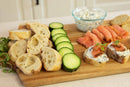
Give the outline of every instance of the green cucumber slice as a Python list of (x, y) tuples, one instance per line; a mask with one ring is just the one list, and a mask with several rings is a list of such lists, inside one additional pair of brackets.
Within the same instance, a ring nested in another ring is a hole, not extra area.
[(55, 41), (55, 42), (56, 47), (58, 43), (65, 41), (70, 42), (69, 38), (65, 36), (60, 36), (62, 37), (58, 37)]
[(62, 42), (60, 42), (60, 43), (56, 45), (56, 49), (59, 51), (61, 48), (66, 47), (71, 48), (69, 49), (73, 50), (73, 46), (70, 42), (66, 41)]
[(72, 53), (69, 53), (63, 56), (63, 69), (66, 71), (71, 72), (75, 71), (79, 68), (81, 64), (81, 60), (80, 59), (76, 54)]
[(64, 26), (62, 23), (58, 22), (53, 22), (49, 24), (49, 28), (50, 30), (55, 29), (59, 29), (57, 28), (62, 29), (63, 29), (63, 25)]
[(53, 29), (51, 32), (51, 36), (53, 37), (55, 35), (59, 33), (65, 34), (66, 36), (66, 32), (62, 29)]
[(55, 40), (59, 37), (64, 36), (68, 36), (66, 34), (58, 33), (59, 34), (55, 34), (52, 38), (52, 39), (55, 43)]
[(71, 49), (67, 47), (64, 47), (60, 49), (59, 52), (61, 56), (63, 56), (68, 53), (73, 53), (73, 49), (72, 51)]

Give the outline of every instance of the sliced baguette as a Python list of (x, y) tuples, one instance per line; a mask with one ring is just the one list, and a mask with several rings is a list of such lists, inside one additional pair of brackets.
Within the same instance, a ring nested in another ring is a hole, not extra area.
[(31, 31), (30, 30), (22, 29), (20, 30), (13, 30), (9, 31), (9, 39), (14, 40), (28, 39), (31, 37)]
[(11, 60), (14, 62), (16, 61), (18, 57), (24, 54), (25, 54), (26, 50), (26, 46), (27, 44), (25, 40), (18, 40), (20, 41), (16, 41), (10, 48), (8, 52), (9, 55)]
[[(94, 58), (90, 58), (88, 57), (88, 53), (87, 53), (89, 48), (87, 49), (86, 49), (83, 55), (83, 57), (84, 61), (95, 66), (104, 66), (109, 60), (109, 58), (107, 58), (101, 57), (103, 58), (107, 61), (100, 61), (100, 62)], [(105, 52), (104, 55), (106, 55)], [(90, 54), (89, 53), (89, 55), (90, 55)], [(103, 55), (103, 54), (102, 53), (102, 55)]]
[[(125, 46), (125, 50), (126, 52), (127, 50), (127, 54), (125, 53), (123, 53), (119, 55), (119, 53), (117, 53), (117, 51), (112, 47), (111, 46), (112, 43), (110, 43), (107, 48), (106, 53), (108, 57), (113, 59), (118, 62), (123, 64), (127, 62), (130, 57), (130, 52)], [(124, 51), (120, 51), (123, 52), (124, 52)], [(124, 57), (124, 55), (125, 55), (125, 56)]]
[(16, 65), (24, 74), (28, 75), (32, 75), (32, 74), (40, 72), (40, 71), (42, 67), (42, 63), (39, 57), (36, 56), (28, 53), (27, 53), (25, 54), (24, 54), (19, 57), (18, 58), (16, 61)]
[(49, 40), (48, 48), (49, 47), (51, 47), (52, 49), (53, 45), (53, 44), (51, 40)]
[(8, 47), (10, 48), (16, 41), (17, 40), (12, 40), (8, 42)]
[(42, 60), (43, 64), (46, 71), (57, 71), (61, 69), (62, 59), (61, 55), (55, 50), (49, 47), (44, 47), (42, 53), (41, 52)]
[(50, 37), (50, 32), (48, 27), (47, 26), (47, 25), (34, 22), (27, 22), (26, 25), (28, 29), (30, 29), (35, 33), (46, 35), (49, 39)]
[(26, 23), (23, 23), (19, 25), (18, 28), (19, 29), (27, 29)]
[(128, 31), (129, 33), (130, 31), (130, 21), (129, 21), (122, 25), (122, 28)]
[(129, 17), (128, 15), (120, 15), (116, 17), (112, 20), (111, 21), (110, 23), (113, 25), (121, 25), (128, 21)]
[(47, 47), (49, 43), (49, 39), (44, 35), (40, 34), (36, 34), (30, 38), (27, 43), (27, 52), (33, 54), (38, 55), (36, 54), (40, 54), (43, 48), (43, 47)]

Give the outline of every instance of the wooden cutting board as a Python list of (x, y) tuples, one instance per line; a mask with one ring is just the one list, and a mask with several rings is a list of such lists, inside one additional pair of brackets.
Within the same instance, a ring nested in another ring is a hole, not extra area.
[[(22, 83), (27, 87), (43, 85), (51, 84), (56, 83), (68, 81), (83, 79), (85, 79), (89, 78), (102, 76), (116, 74), (121, 73), (130, 72), (130, 59), (126, 64), (122, 64), (118, 63), (111, 59), (110, 60), (105, 66), (99, 67), (94, 66), (86, 63), (84, 62), (82, 56), (85, 49), (84, 47), (80, 45), (76, 42), (77, 38), (81, 37), (84, 34), (78, 30), (77, 29), (76, 25), (74, 24), (68, 24), (64, 26), (64, 28), (74, 47), (74, 51), (81, 59), (81, 65), (79, 69), (75, 72), (66, 72), (62, 70), (55, 72), (48, 72), (43, 69), (42, 69), (40, 73), (29, 76), (24, 75), (19, 69), (17, 69), (17, 73)], [(129, 42), (130, 44), (130, 39), (126, 39), (121, 41), (128, 47), (129, 49), (130, 47)]]

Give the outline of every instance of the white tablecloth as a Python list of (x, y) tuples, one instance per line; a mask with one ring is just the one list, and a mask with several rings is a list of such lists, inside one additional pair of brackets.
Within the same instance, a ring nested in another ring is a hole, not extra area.
[[(57, 84), (45, 85), (44, 87), (130, 87), (130, 73), (122, 73), (124, 74), (119, 74), (107, 76), (94, 78), (80, 80), (68, 82), (58, 83)], [(23, 86), (18, 77), (16, 73), (3, 73), (1, 69), (0, 70), (0, 87), (23, 87)], [(31, 20), (28, 21), (35, 21), (43, 23), (48, 25), (49, 23), (57, 21), (62, 23), (65, 24), (69, 24), (74, 23), (73, 17), (72, 16), (69, 16), (65, 17), (49, 18), (45, 19)], [(8, 34), (8, 30), (15, 29), (17, 29), (18, 25), (25, 22), (26, 21), (15, 21), (17, 22), (12, 22), (0, 23), (0, 36), (7, 36)], [(107, 20), (111, 19), (118, 15), (123, 14), (128, 14), (128, 15), (130, 14), (130, 10), (128, 10), (126, 11), (109, 12), (108, 11), (107, 17), (104, 19)], [(40, 86), (42, 87), (44, 86)]]

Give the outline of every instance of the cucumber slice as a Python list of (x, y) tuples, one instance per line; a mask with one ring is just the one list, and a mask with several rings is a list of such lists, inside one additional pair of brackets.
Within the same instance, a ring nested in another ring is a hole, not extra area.
[(81, 60), (80, 59), (76, 54), (72, 53), (69, 53), (63, 56), (63, 69), (66, 71), (71, 72), (75, 71), (79, 68), (81, 64)]
[(51, 31), (51, 33), (52, 37), (57, 34), (59, 33), (66, 34), (66, 32), (62, 29), (55, 29)]
[(55, 41), (55, 42), (56, 47), (58, 43), (65, 41), (70, 42), (69, 38), (65, 36), (60, 36), (62, 37), (58, 37)]
[(56, 49), (59, 51), (62, 47), (67, 47), (71, 49), (72, 50), (73, 50), (73, 46), (70, 42), (64, 41), (65, 42), (60, 42), (60, 43), (56, 45)]
[(55, 40), (59, 37), (64, 36), (68, 36), (65, 34), (59, 33), (55, 35), (52, 37), (53, 42), (54, 41), (55, 43)]
[(63, 29), (63, 25), (64, 26), (62, 23), (58, 22), (53, 22), (49, 24), (49, 29), (51, 30), (56, 29), (60, 28), (58, 29)]
[(61, 56), (63, 56), (68, 53), (73, 53), (73, 52), (70, 48), (66, 47), (64, 47), (60, 49), (59, 52)]

